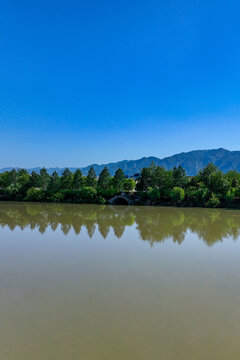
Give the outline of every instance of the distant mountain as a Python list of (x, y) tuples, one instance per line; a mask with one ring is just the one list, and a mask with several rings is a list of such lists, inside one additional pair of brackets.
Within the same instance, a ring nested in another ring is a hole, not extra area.
[[(153, 161), (155, 165), (158, 165), (170, 169), (176, 166), (182, 166), (186, 171), (187, 175), (196, 175), (198, 171), (211, 162), (213, 163), (224, 172), (231, 170), (236, 170), (240, 172), (240, 151), (231, 151), (222, 148), (209, 150), (197, 150), (178, 154), (161, 159), (154, 157), (146, 157), (136, 160), (125, 160), (113, 163), (103, 164), (100, 165), (94, 164), (81, 168), (83, 174), (87, 175), (89, 168), (93, 166), (98, 176), (102, 169), (107, 166), (112, 176), (118, 168), (123, 169), (124, 173), (129, 176), (133, 176), (135, 173), (139, 173), (142, 168), (149, 166)], [(50, 174), (56, 170), (58, 174), (62, 174), (64, 168), (49, 168), (47, 169)], [(34, 171), (38, 172), (40, 171), (40, 167), (38, 168), (26, 169), (30, 172)], [(2, 168), (0, 172), (13, 169), (11, 168)], [(68, 168), (72, 171), (74, 171), (78, 168)]]
[(196, 175), (198, 171), (208, 164), (212, 162), (224, 172), (235, 169), (240, 172), (240, 151), (230, 151), (220, 148), (221, 149), (205, 150), (197, 150), (184, 153), (177, 154), (172, 156), (161, 159), (154, 157), (144, 157), (140, 159), (136, 160), (126, 160), (114, 163), (99, 165), (96, 164), (90, 165), (81, 169), (84, 174), (86, 174), (92, 165), (98, 175), (106, 165), (112, 175), (118, 168), (122, 168), (126, 175), (133, 175), (136, 173), (140, 172), (141, 168), (149, 166), (153, 161), (155, 165), (157, 165), (170, 169), (176, 166), (182, 166), (186, 171), (187, 175)]

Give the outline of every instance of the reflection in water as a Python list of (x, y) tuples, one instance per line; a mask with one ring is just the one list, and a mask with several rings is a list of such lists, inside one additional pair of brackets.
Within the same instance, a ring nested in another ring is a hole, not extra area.
[(112, 229), (116, 237), (121, 238), (124, 232), (126, 226), (136, 226), (140, 239), (147, 241), (152, 245), (156, 242), (161, 242), (168, 238), (180, 244), (184, 241), (186, 232), (189, 230), (205, 241), (209, 246), (222, 239), (230, 236), (236, 240), (240, 234), (240, 211), (216, 209), (182, 208), (154, 207), (124, 207), (122, 206), (114, 207), (103, 205), (88, 205), (54, 204), (18, 203), (11, 203), (8, 202), (0, 204), (0, 227), (8, 226), (9, 229), (13, 230), (17, 227), (22, 229), (29, 227), (32, 229), (37, 229), (42, 234), (50, 226), (54, 232), (60, 225), (62, 231), (66, 236), (72, 228), (76, 234), (80, 234), (82, 227), (86, 228), (89, 236), (91, 239), (97, 228), (104, 239), (108, 236), (110, 230)]
[[(137, 360), (200, 360), (204, 359), (235, 360), (240, 358), (239, 340), (240, 332), (240, 315), (239, 308), (240, 288), (239, 283), (240, 265), (239, 261), (240, 241), (224, 241), (228, 238), (240, 239), (240, 211), (158, 207), (137, 207), (89, 205), (21, 203), (0, 202), (0, 209), (0, 360), (69, 360)], [(203, 241), (210, 246), (222, 240), (221, 246), (206, 247)], [(162, 245), (149, 248), (157, 243)]]

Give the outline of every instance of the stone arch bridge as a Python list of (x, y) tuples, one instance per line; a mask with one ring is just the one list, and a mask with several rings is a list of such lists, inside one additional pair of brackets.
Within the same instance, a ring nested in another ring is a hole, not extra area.
[(110, 199), (109, 202), (110, 205), (133, 205), (133, 203), (132, 199), (128, 196), (126, 194), (122, 193), (121, 195), (117, 195)]

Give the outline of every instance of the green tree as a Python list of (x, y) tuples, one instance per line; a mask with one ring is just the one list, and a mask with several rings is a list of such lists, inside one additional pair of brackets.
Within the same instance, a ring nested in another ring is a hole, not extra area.
[(149, 187), (148, 190), (147, 194), (151, 201), (155, 203), (156, 202), (159, 200), (160, 200), (160, 190), (156, 188)]
[(61, 188), (64, 189), (71, 189), (72, 183), (72, 175), (71, 171), (67, 168), (66, 167), (62, 174), (61, 179)]
[(83, 186), (84, 184), (84, 179), (82, 173), (80, 169), (78, 169), (74, 172), (73, 177), (72, 184), (72, 188), (76, 190), (80, 190)]
[(58, 173), (55, 171), (51, 174), (50, 181), (48, 185), (48, 190), (52, 192), (57, 192), (60, 188), (60, 179)]
[(28, 173), (24, 173), (23, 171), (22, 175), (18, 176), (15, 185), (18, 185), (19, 187), (18, 193), (17, 195), (18, 199), (24, 198), (26, 196), (27, 190), (31, 187), (31, 183), (30, 181), (31, 177)]
[(236, 196), (236, 188), (231, 188), (233, 189), (229, 189), (226, 194), (225, 197), (226, 202), (230, 205), (234, 203)]
[(11, 175), (9, 171), (7, 171), (0, 174), (0, 187), (5, 188), (6, 188), (11, 185), (12, 181), (11, 183)]
[(138, 179), (137, 186), (137, 190), (140, 191), (147, 191), (149, 187), (152, 187), (153, 183), (153, 172), (152, 168), (148, 167), (147, 169), (146, 167), (141, 170), (140, 175)]
[(90, 167), (86, 180), (86, 183), (88, 187), (95, 187), (97, 182), (97, 178), (96, 173), (93, 167)]
[(196, 177), (198, 181), (198, 182), (202, 182), (212, 193), (220, 195), (223, 197), (226, 193), (229, 185), (227, 180), (223, 173), (213, 164), (212, 163), (207, 165), (204, 169), (200, 171)]
[(44, 200), (44, 194), (43, 190), (35, 188), (30, 188), (27, 192), (26, 200), (29, 201), (39, 201)]
[(42, 190), (46, 191), (50, 180), (50, 177), (45, 168), (43, 168), (40, 170), (39, 183), (39, 184), (42, 189)]
[(165, 199), (169, 198), (171, 190), (172, 190), (173, 186), (173, 170), (167, 170), (164, 168), (159, 166), (155, 166), (157, 167), (154, 167), (152, 177), (153, 178), (152, 185), (151, 187), (159, 189), (162, 197), (164, 199), (165, 197)]
[(83, 187), (80, 191), (79, 193), (79, 197), (82, 202), (95, 202), (97, 197), (97, 190), (93, 187)]
[(17, 178), (18, 175), (16, 170), (14, 169), (12, 169), (9, 174), (9, 180), (11, 184), (16, 184)]
[(136, 183), (134, 179), (130, 178), (129, 179), (125, 179), (123, 185), (123, 190), (127, 192), (131, 192), (134, 191), (135, 187), (136, 187)]
[(117, 191), (121, 191), (123, 189), (123, 185), (126, 178), (122, 169), (118, 168), (120, 169), (117, 169), (114, 175), (113, 182), (114, 187), (116, 190)]
[(7, 193), (10, 200), (14, 200), (17, 195), (18, 194), (21, 187), (20, 184), (14, 183), (12, 183), (12, 184), (8, 186), (6, 190), (7, 190)]
[(217, 194), (221, 194), (223, 197), (226, 193), (228, 188), (228, 182), (224, 176), (222, 172), (222, 171), (219, 170), (214, 173), (210, 175), (208, 182), (208, 187), (210, 190), (211, 191)]
[(190, 200), (190, 203), (193, 203), (199, 206), (204, 205), (208, 196), (209, 192), (208, 188), (204, 185), (202, 183), (199, 187), (193, 186), (188, 186), (186, 190), (186, 197), (189, 202)]
[(19, 169), (17, 173), (18, 175), (19, 176), (28, 175), (28, 171), (25, 169)]
[(178, 167), (174, 167), (172, 172), (173, 184), (174, 187), (181, 187), (181, 188), (185, 187), (188, 182), (188, 179), (186, 175), (185, 169), (184, 169), (180, 166)]
[(52, 194), (50, 199), (55, 202), (62, 202), (64, 199), (64, 193), (63, 195), (62, 191), (58, 191), (60, 192), (54, 192), (56, 193)]
[(101, 172), (98, 179), (98, 187), (103, 190), (106, 190), (110, 185), (111, 180), (111, 176), (107, 167), (104, 167), (104, 168)]
[(240, 175), (236, 170), (232, 170), (230, 171), (225, 174), (225, 178), (227, 179), (229, 186), (231, 186), (233, 188), (237, 188), (240, 184)]
[(197, 176), (198, 183), (199, 182), (203, 182), (207, 187), (209, 183), (210, 176), (218, 171), (218, 168), (212, 163), (211, 163), (204, 167), (204, 169), (200, 170)]
[(178, 187), (174, 187), (170, 193), (171, 198), (174, 203), (177, 203), (183, 201), (185, 197), (185, 193), (183, 189)]
[(207, 201), (206, 206), (211, 208), (215, 208), (220, 206), (221, 203), (219, 199), (216, 195), (217, 194), (212, 193), (212, 194), (209, 200)]
[(32, 171), (30, 179), (31, 186), (36, 188), (39, 187), (40, 187), (40, 178), (39, 174), (38, 174), (34, 171)]

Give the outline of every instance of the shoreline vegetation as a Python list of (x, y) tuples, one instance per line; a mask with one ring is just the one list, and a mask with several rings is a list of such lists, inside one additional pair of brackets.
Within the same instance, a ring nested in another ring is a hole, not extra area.
[[(73, 174), (67, 167), (60, 176), (54, 171), (51, 176), (44, 167), (41, 169), (39, 174), (33, 171), (30, 175), (25, 169), (7, 171), (0, 174), (0, 201), (7, 201), (59, 202), (68, 203), (92, 203), (107, 204), (114, 196), (124, 194), (128, 196), (132, 203), (138, 205), (159, 205), (193, 207), (203, 207), (216, 208), (220, 207), (229, 208), (240, 208), (240, 173), (234, 170), (224, 173), (211, 163), (206, 166), (195, 176), (188, 177), (185, 171), (181, 166), (168, 170), (162, 167), (153, 165), (143, 168), (139, 174), (135, 174), (134, 178), (126, 178), (122, 169), (118, 169), (112, 177), (106, 166), (97, 178), (93, 167), (90, 168), (87, 176), (83, 176), (81, 170), (76, 170)], [(118, 204), (124, 204), (124, 200), (120, 198)]]

